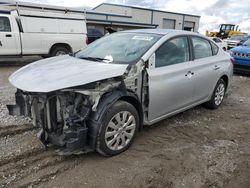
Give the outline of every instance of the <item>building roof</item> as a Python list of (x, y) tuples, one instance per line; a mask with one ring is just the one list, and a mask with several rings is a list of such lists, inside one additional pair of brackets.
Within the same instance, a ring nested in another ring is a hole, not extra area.
[(180, 30), (168, 29), (134, 29), (136, 30), (131, 30), (121, 31), (124, 32), (129, 32), (140, 33), (144, 33), (155, 34), (166, 35), (173, 32), (180, 34), (191, 34), (200, 35), (198, 34), (193, 32)]
[(185, 16), (189, 16), (196, 17), (200, 18), (201, 16), (189, 14), (179, 13), (167, 11), (160, 10), (147, 8), (143, 7), (133, 6), (129, 5), (125, 5), (110, 3), (101, 3), (101, 4), (97, 6), (92, 9), (93, 10), (97, 9), (97, 8), (102, 6), (103, 5), (108, 5), (113, 6), (124, 7), (137, 9), (146, 10), (159, 12), (166, 13), (175, 14)]

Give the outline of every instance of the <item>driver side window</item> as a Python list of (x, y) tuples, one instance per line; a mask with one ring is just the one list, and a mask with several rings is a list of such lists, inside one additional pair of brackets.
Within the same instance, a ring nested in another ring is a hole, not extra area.
[(190, 56), (189, 52), (189, 48), (188, 41), (187, 37), (179, 37), (170, 40), (164, 43), (155, 53), (156, 56), (155, 61), (155, 66), (158, 67), (168, 66), (171, 65), (185, 62), (189, 61)]
[(8, 18), (6, 17), (0, 17), (0, 32), (11, 32), (10, 22)]

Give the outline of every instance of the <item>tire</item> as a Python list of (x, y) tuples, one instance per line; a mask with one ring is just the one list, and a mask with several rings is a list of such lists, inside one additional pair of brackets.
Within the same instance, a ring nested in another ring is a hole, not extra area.
[(54, 47), (51, 51), (50, 55), (53, 56), (57, 56), (69, 54), (70, 52), (69, 48), (62, 46), (58, 46)]
[(222, 103), (224, 99), (226, 90), (226, 84), (224, 80), (222, 79), (220, 79), (217, 83), (213, 92), (212, 96), (210, 100), (204, 104), (205, 107), (209, 109), (217, 109)]
[(42, 58), (47, 58), (51, 56), (48, 55), (41, 55)]
[[(96, 150), (102, 155), (107, 156), (111, 156), (119, 154), (123, 152), (129, 148), (133, 141), (138, 131), (139, 125), (139, 116), (137, 111), (134, 106), (127, 102), (123, 101), (118, 101), (106, 111), (104, 116), (102, 119), (101, 125), (97, 139), (97, 143)], [(126, 123), (127, 121), (127, 126), (123, 127)], [(122, 122), (119, 124), (119, 120)]]

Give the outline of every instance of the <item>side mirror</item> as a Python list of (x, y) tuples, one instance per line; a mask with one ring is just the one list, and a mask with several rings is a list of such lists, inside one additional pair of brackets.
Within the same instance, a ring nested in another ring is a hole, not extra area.
[(155, 53), (153, 53), (150, 57), (148, 61), (148, 68), (155, 68)]

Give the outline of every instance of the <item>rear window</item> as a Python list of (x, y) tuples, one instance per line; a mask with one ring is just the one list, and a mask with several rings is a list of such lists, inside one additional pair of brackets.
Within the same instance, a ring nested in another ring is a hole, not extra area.
[(213, 55), (217, 55), (219, 50), (219, 47), (213, 43), (211, 42), (212, 49)]
[(222, 41), (221, 40), (217, 38), (213, 38), (212, 40), (217, 43), (221, 43)]
[(88, 35), (93, 36), (103, 36), (102, 32), (97, 29), (89, 29), (88, 27)]
[(212, 48), (210, 42), (208, 40), (198, 37), (192, 37), (192, 41), (194, 50), (194, 53), (195, 59), (199, 59), (212, 56), (213, 54)]

